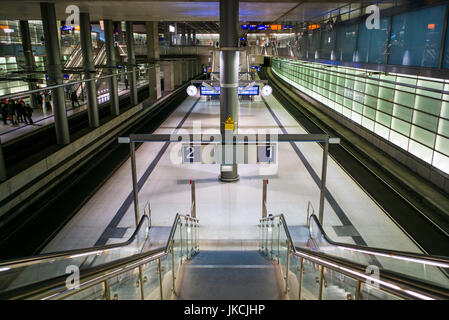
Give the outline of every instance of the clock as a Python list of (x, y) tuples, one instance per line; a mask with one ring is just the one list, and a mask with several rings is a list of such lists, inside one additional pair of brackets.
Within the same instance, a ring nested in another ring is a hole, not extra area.
[(198, 91), (196, 86), (192, 85), (191, 85), (189, 86), (188, 86), (186, 90), (188, 95), (191, 96), (196, 96)]
[(272, 90), (271, 86), (267, 85), (266, 85), (262, 87), (261, 91), (262, 95), (266, 97), (267, 96), (268, 96), (272, 94)]

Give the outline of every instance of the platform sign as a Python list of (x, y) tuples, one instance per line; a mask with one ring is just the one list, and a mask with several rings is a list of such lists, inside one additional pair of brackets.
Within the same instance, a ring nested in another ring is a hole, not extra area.
[(258, 145), (257, 148), (257, 162), (260, 163), (275, 163), (276, 157), (276, 151), (277, 153), (276, 147), (273, 143), (269, 145)]
[(188, 144), (190, 145), (183, 145), (182, 152), (183, 159), (182, 163), (188, 163), (201, 162), (201, 145), (194, 145)]
[[(259, 94), (259, 87), (260, 86), (256, 85), (252, 87), (242, 92), (242, 91), (245, 87), (242, 86), (238, 88), (238, 94), (240, 95), (253, 96), (258, 96)], [(216, 91), (211, 90), (211, 89), (204, 86), (200, 86), (200, 95), (205, 96), (216, 96), (220, 95), (220, 87), (218, 86), (214, 86), (214, 87)]]
[(223, 145), (219, 143), (193, 144), (189, 143), (182, 144), (182, 163), (187, 164), (216, 164), (229, 165), (234, 163), (239, 164), (275, 164), (277, 161), (277, 143), (273, 143), (260, 145), (256, 144), (245, 144), (241, 142), (234, 145)]

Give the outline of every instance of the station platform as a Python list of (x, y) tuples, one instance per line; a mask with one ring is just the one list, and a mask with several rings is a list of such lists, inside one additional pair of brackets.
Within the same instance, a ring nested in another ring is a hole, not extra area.
[[(308, 200), (317, 209), (319, 203), (322, 147), (316, 142), (308, 143), (279, 143), (279, 163), (276, 173), (261, 176), (257, 165), (239, 165), (240, 180), (235, 183), (224, 183), (219, 180), (219, 165), (207, 164), (173, 164), (169, 157), (174, 145), (169, 143), (144, 143), (137, 149), (136, 156), (140, 209), (142, 213), (146, 204), (150, 203), (152, 226), (170, 227), (176, 213), (186, 214), (190, 213), (190, 180), (196, 180), (196, 214), (200, 222), (200, 246), (214, 251), (217, 240), (234, 242), (233, 249), (244, 249), (255, 244), (258, 238), (258, 224), (262, 210), (262, 179), (269, 179), (267, 202), (269, 214), (284, 214), (289, 226), (300, 228), (306, 225)], [(324, 228), (334, 241), (411, 252), (422, 253), (418, 247), (331, 157), (328, 162), (327, 193), (324, 210)], [(122, 242), (130, 236), (135, 228), (130, 160), (127, 160), (86, 203), (44, 249), (44, 253)], [(260, 101), (240, 101), (239, 133), (275, 130), (279, 133), (307, 133), (274, 97), (270, 96)], [(158, 134), (181, 133), (191, 133), (193, 129), (201, 127), (202, 133), (219, 133), (219, 100), (204, 101), (196, 97), (188, 97), (154, 133)]]
[[(54, 123), (54, 116), (52, 110), (46, 111), (39, 109), (34, 109), (32, 119), (34, 120), (32, 125), (21, 123), (17, 125), (12, 125), (8, 120), (6, 126), (3, 121), (0, 121), (0, 138), (2, 143), (6, 143), (36, 130), (50, 124)], [(66, 103), (67, 116), (69, 117), (80, 112), (87, 110), (87, 101), (80, 101), (80, 106), (73, 108), (71, 101), (67, 100)], [(130, 90), (126, 88), (124, 82), (118, 82), (118, 92), (119, 96), (128, 94)], [(109, 101), (109, 94), (98, 94), (98, 103), (101, 104)], [(148, 80), (139, 80), (136, 87), (140, 88), (148, 84)]]

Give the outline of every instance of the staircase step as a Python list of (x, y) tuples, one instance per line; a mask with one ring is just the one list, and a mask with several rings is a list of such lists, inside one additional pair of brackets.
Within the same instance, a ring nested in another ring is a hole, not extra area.
[(278, 280), (276, 265), (269, 261), (256, 251), (229, 251), (201, 251), (192, 261), (185, 265), (180, 292), (178, 298), (197, 300), (203, 299), (207, 300), (212, 299), (222, 300), (235, 299), (239, 300), (243, 299), (266, 300), (282, 299), (282, 290)]

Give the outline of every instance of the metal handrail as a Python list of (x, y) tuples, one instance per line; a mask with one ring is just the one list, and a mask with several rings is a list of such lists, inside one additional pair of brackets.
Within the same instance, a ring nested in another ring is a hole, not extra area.
[(18, 268), (27, 266), (39, 263), (50, 262), (69, 258), (75, 255), (87, 255), (95, 253), (99, 253), (126, 246), (133, 242), (140, 231), (145, 221), (151, 222), (150, 217), (144, 214), (140, 220), (135, 230), (128, 240), (124, 242), (119, 243), (93, 247), (87, 248), (69, 250), (57, 252), (42, 254), (34, 256), (24, 258), (5, 260), (0, 262), (0, 270), (6, 271), (10, 269)]
[(178, 223), (181, 218), (199, 223), (198, 219), (187, 216), (176, 214), (167, 243), (164, 248), (138, 254), (111, 262), (98, 267), (94, 267), (84, 271), (80, 278), (80, 284), (78, 288), (66, 288), (65, 284), (66, 276), (55, 278), (13, 290), (8, 296), (8, 292), (0, 294), (0, 299), (7, 295), (6, 299), (40, 299), (44, 300), (53, 299), (62, 299), (70, 296), (96, 285), (106, 281), (116, 276), (137, 268), (152, 261), (162, 258), (168, 255), (172, 244)]
[(338, 246), (347, 250), (356, 251), (372, 255), (385, 257), (413, 262), (445, 268), (449, 268), (449, 257), (427, 255), (423, 254), (387, 249), (342, 243), (334, 241), (327, 235), (315, 214), (311, 214), (309, 218), (308, 224), (309, 232), (311, 232), (310, 228), (310, 221), (313, 220), (317, 225), (326, 242), (334, 246)]
[[(360, 282), (368, 280), (373, 281), (382, 286), (383, 290), (399, 297), (408, 299), (412, 298), (429, 299), (449, 299), (449, 291), (439, 287), (429, 284), (418, 279), (409, 278), (403, 275), (387, 270), (383, 270), (377, 281), (365, 273), (366, 266), (341, 258), (332, 256), (321, 252), (317, 252), (307, 249), (295, 246), (289, 231), (284, 215), (280, 214), (275, 216), (270, 216), (266, 218), (260, 219), (260, 222), (274, 221), (276, 218), (280, 220), (286, 234), (288, 245), (288, 253), (293, 254), (299, 258), (311, 261), (321, 266), (338, 272), (346, 275)], [(404, 255), (411, 254), (397, 251), (380, 249), (375, 248), (375, 250), (385, 251), (384, 256), (388, 253), (396, 253), (390, 257), (398, 259)], [(445, 259), (438, 257), (430, 257), (429, 264), (434, 264), (433, 258), (438, 259)], [(373, 250), (373, 255), (378, 255), (381, 253)], [(365, 247), (371, 250), (372, 248)], [(285, 280), (288, 281), (288, 276)]]
[[(404, 260), (423, 264), (432, 265), (438, 267), (449, 268), (449, 258), (447, 257), (426, 255), (424, 254), (387, 249), (364, 246), (336, 242), (330, 239), (320, 224), (316, 215), (312, 213), (309, 218), (308, 225), (309, 233), (310, 231), (310, 219), (314, 220), (318, 226), (324, 238), (329, 244), (340, 247), (350, 250), (357, 251), (372, 255), (391, 258), (393, 259)], [(285, 221), (283, 214), (279, 215), (273, 216), (259, 220), (261, 222), (271, 220), (275, 218), (281, 218)], [(286, 231), (289, 234), (288, 228)]]

